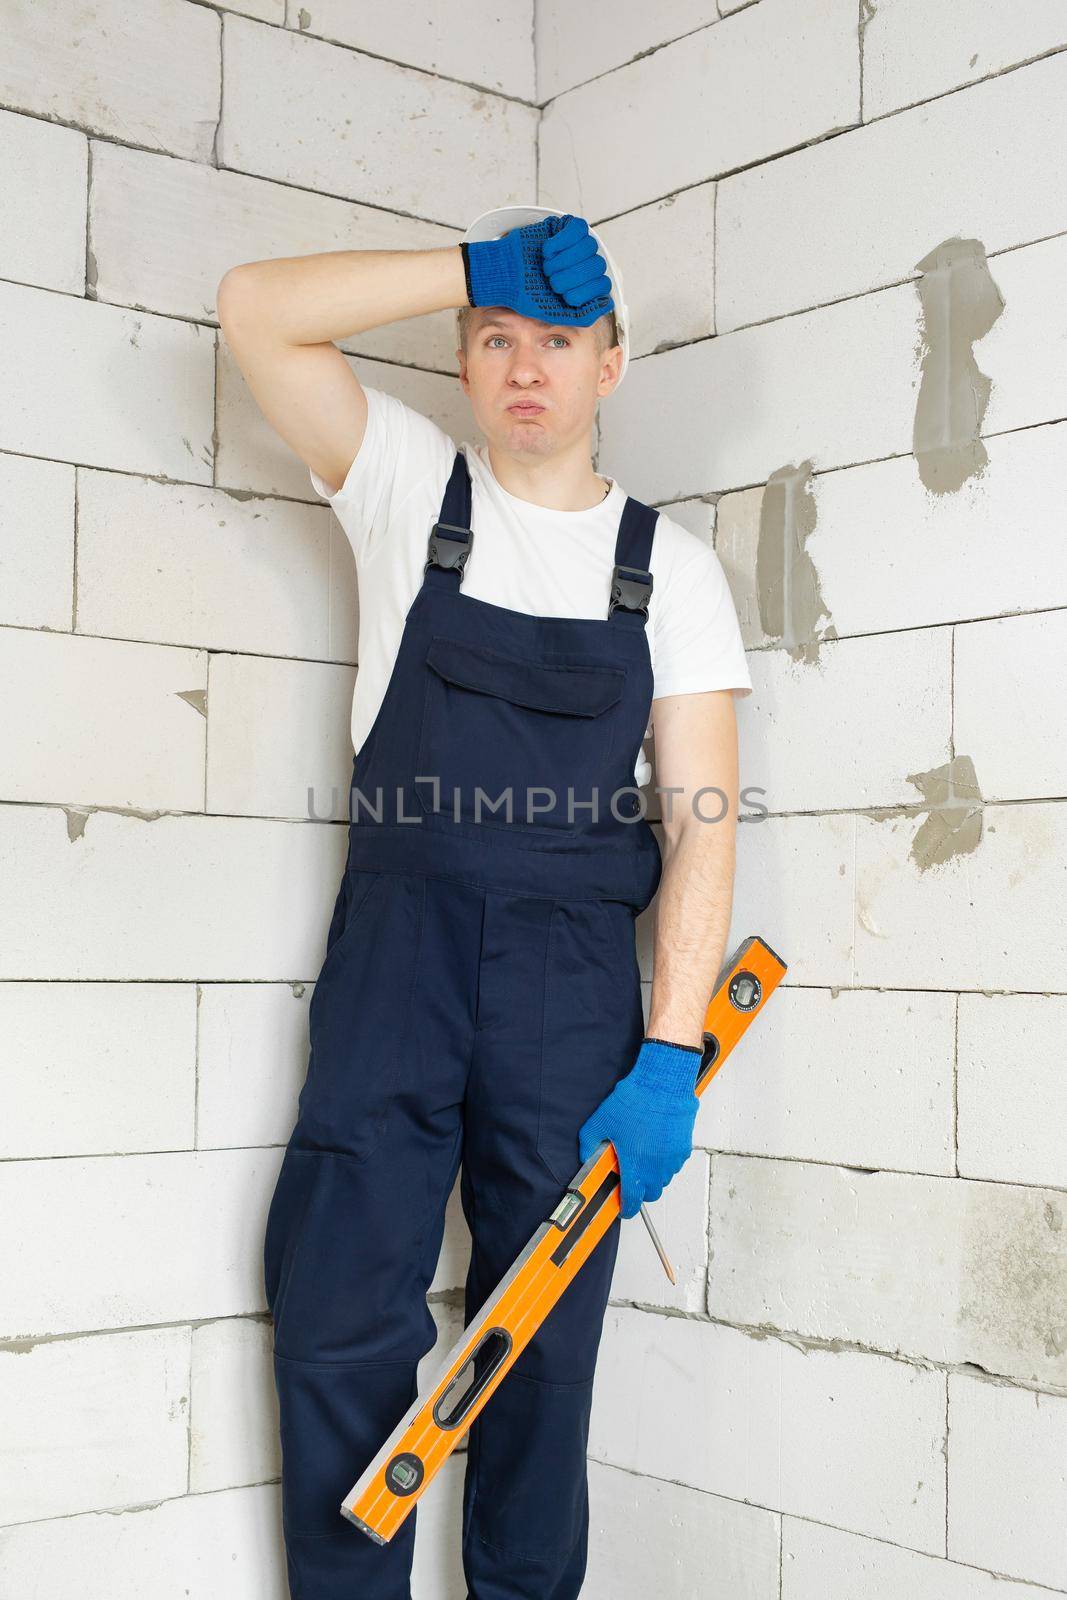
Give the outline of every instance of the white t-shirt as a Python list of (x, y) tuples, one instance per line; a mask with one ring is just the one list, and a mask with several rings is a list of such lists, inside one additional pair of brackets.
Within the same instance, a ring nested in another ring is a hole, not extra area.
[[(316, 493), (329, 501), (354, 551), (359, 593), (358, 665), (351, 718), (352, 746), (357, 753), (371, 728), (391, 676), (408, 609), (421, 586), (431, 525), (436, 519), (455, 456), (454, 440), (430, 419), (384, 391), (364, 386), (369, 409), (365, 436), (343, 484), (332, 496), (314, 470), (309, 474)], [(554, 511), (516, 497), (496, 482), (485, 447), (462, 444), (472, 482), (472, 524), (475, 534), (461, 584), (464, 593), (502, 607), (534, 615), (605, 618), (616, 539), (626, 491), (615, 481), (602, 503), (583, 511)], [(730, 688), (742, 696), (752, 688), (733, 600), (716, 553), (697, 536), (661, 512), (655, 527), (650, 566), (654, 582), (646, 627), (654, 675), (654, 696)], [(635, 767), (635, 784), (647, 784), (652, 769), (642, 749)]]

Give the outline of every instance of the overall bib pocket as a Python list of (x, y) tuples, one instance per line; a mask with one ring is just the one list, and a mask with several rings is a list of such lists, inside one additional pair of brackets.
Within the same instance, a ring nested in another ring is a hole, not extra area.
[(589, 825), (594, 815), (589, 802), (596, 800), (600, 817), (608, 816), (612, 795), (603, 791), (615, 719), (610, 713), (622, 697), (627, 672), (612, 664), (583, 659), (534, 660), (519, 658), (435, 634), (426, 653), (427, 680), (418, 748), (415, 790), (424, 812), (521, 832), (549, 829), (571, 833)]

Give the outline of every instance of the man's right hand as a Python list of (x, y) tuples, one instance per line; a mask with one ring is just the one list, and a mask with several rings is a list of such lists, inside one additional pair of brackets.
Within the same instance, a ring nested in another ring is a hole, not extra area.
[(512, 230), (499, 239), (466, 243), (462, 247), (469, 263), (470, 303), (476, 306), (505, 306), (521, 315), (551, 323), (589, 326), (613, 308), (610, 280), (596, 242), (583, 218), (567, 215), (563, 217), (551, 216)]
[(613, 309), (612, 289), (605, 260), (585, 218), (568, 214), (559, 228), (545, 239), (542, 248), (543, 269), (553, 291), (573, 307), (581, 307), (606, 297), (610, 303), (604, 310)]

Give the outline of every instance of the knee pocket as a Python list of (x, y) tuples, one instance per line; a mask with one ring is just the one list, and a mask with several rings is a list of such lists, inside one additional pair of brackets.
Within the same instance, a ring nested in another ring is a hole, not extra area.
[(528, 1563), (556, 1562), (573, 1548), (581, 1534), (587, 1499), (587, 1447), (593, 1380), (556, 1384), (528, 1378), (512, 1369), (475, 1425), (481, 1429), (477, 1452), (474, 1534), (485, 1544), (507, 1556)]

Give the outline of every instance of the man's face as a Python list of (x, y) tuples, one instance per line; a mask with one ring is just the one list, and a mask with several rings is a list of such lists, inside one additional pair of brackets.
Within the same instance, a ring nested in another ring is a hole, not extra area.
[(539, 457), (549, 456), (579, 440), (589, 442), (598, 398), (610, 393), (617, 383), (623, 353), (616, 345), (599, 354), (593, 326), (554, 325), (531, 319), (499, 306), (474, 308), (468, 327), (467, 352), (457, 351), (462, 386), (470, 399), (475, 419), (486, 438), (498, 448), (512, 454)]

